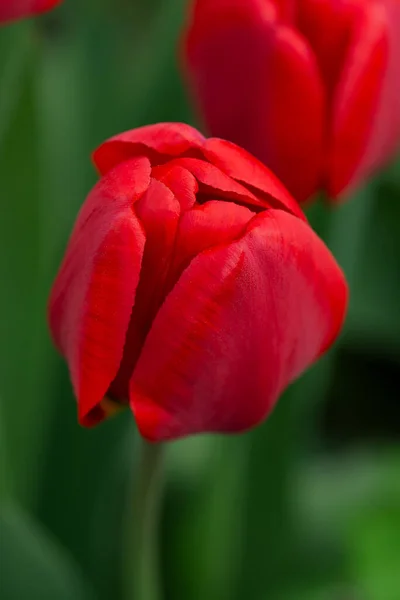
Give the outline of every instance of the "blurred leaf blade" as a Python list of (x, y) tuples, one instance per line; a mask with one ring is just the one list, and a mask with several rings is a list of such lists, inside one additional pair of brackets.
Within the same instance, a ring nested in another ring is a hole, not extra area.
[(1, 573), (1, 588), (3, 600), (20, 600), (25, 597), (34, 600), (94, 600), (94, 594), (64, 550), (48, 537), (38, 525), (15, 505), (11, 506), (3, 506), (0, 523)]
[[(2, 402), (2, 410), (12, 488), (21, 500), (32, 499), (36, 467), (34, 458), (38, 454), (30, 451), (30, 445), (36, 437), (35, 425), (41, 417), (40, 399), (37, 395), (37, 368), (41, 351), (36, 344), (35, 331), (37, 321), (42, 309), (36, 292), (39, 279), (39, 200), (37, 150), (37, 124), (35, 113), (33, 86), (33, 60), (30, 60), (18, 81), (19, 88), (0, 148), (1, 213), (0, 222), (0, 235), (2, 250), (0, 254), (1, 278), (4, 291), (0, 300), (2, 339), (6, 342), (0, 346), (0, 391)], [(31, 59), (35, 53), (35, 47), (30, 36), (30, 47)], [(21, 401), (24, 405), (22, 410), (16, 409)], [(28, 35), (24, 28), (22, 35)]]

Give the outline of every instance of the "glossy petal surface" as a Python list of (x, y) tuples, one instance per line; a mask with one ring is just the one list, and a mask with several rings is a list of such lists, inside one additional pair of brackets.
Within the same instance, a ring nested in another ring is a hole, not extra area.
[(341, 272), (326, 247), (305, 223), (282, 211), (270, 210), (252, 220), (248, 230), (237, 242), (205, 251), (196, 257), (184, 272), (157, 315), (145, 343), (131, 380), (130, 400), (141, 434), (152, 441), (179, 437), (202, 431), (241, 431), (261, 421), (272, 408), (279, 393), (330, 344), (342, 324), (347, 300), (347, 289)]

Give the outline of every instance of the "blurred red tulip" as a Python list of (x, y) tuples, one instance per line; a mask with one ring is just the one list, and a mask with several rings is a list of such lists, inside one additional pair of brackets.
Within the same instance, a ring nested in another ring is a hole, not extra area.
[(16, 20), (37, 15), (50, 10), (62, 2), (62, 0), (0, 0), (0, 23)]
[(325, 191), (332, 200), (347, 193), (394, 154), (400, 140), (400, 0), (195, 0), (185, 37), (184, 53), (189, 82), (209, 130), (212, 134), (232, 140), (253, 153), (276, 173), (298, 201), (305, 201), (319, 190)]
[(206, 139), (188, 125), (168, 123), (131, 130), (104, 142), (93, 155), (101, 177), (81, 209), (50, 298), (49, 321), (55, 342), (68, 363), (83, 425), (92, 425), (104, 418), (116, 405), (129, 402), (142, 435), (150, 440), (163, 440), (205, 431), (237, 432), (255, 426), (269, 413), (282, 390), (320, 355), (335, 339), (343, 322), (347, 299), (345, 278), (327, 248), (308, 225), (300, 208), (272, 173), (244, 150), (221, 139)]

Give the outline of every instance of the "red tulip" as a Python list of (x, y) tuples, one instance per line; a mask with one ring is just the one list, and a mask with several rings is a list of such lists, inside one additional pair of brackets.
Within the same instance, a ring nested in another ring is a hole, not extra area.
[(0, 0), (0, 23), (33, 16), (47, 11), (60, 4), (62, 0)]
[(188, 125), (167, 123), (145, 127), (121, 134), (103, 143), (93, 155), (101, 177), (81, 209), (49, 302), (49, 322), (55, 342), (68, 363), (83, 425), (92, 425), (106, 417), (112, 407), (129, 403), (143, 437), (157, 441), (205, 431), (237, 432), (258, 424), (271, 410), (280, 392), (334, 341), (343, 322), (347, 297), (345, 278), (327, 248), (308, 225), (298, 205), (269, 170), (239, 147), (219, 139), (206, 139)]
[(196, 0), (185, 36), (184, 53), (188, 77), (210, 133), (235, 141), (250, 151), (274, 171), (298, 201), (305, 201), (321, 189), (333, 200), (347, 193), (387, 160), (394, 153), (400, 140), (400, 0)]

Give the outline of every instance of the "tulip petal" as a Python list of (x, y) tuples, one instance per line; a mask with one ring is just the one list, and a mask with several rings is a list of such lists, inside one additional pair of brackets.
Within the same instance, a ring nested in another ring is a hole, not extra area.
[(270, 210), (256, 216), (251, 222), (246, 233), (236, 242), (204, 251), (193, 260), (165, 301), (154, 321), (131, 379), (130, 404), (143, 437), (154, 441), (175, 438), (203, 431), (235, 432), (244, 430), (260, 422), (270, 411), (283, 388), (306, 368), (335, 338), (343, 321), (347, 297), (347, 288), (342, 274), (327, 248), (306, 223), (283, 211)]
[(306, 38), (316, 57), (322, 79), (327, 90), (328, 102), (330, 102), (346, 61), (354, 21), (367, 4), (362, 0), (297, 0), (296, 26)]
[[(194, 20), (188, 33), (184, 50), (188, 69), (188, 76), (206, 124), (212, 135), (229, 140), (248, 150), (275, 172), (297, 201), (305, 201), (318, 189), (322, 163), (325, 116), (325, 95), (322, 81), (315, 58), (305, 39), (298, 33), (279, 23), (269, 3), (264, 3), (268, 10), (259, 3), (249, 2), (248, 16), (245, 24), (233, 14), (227, 4), (223, 12), (216, 1), (215, 15), (207, 9), (208, 19)], [(247, 4), (242, 2), (242, 13)]]
[(254, 213), (244, 207), (233, 204), (228, 207), (219, 201), (210, 201), (203, 205), (198, 205), (192, 210), (180, 214), (180, 206), (173, 194), (160, 182), (152, 181), (148, 191), (135, 206), (135, 210), (145, 231), (146, 242), (140, 278), (125, 344), (124, 353), (118, 373), (109, 390), (110, 397), (120, 399), (129, 397), (129, 381), (152, 323), (165, 297), (179, 278), (183, 270), (197, 254), (210, 247), (232, 241), (241, 235)]
[(174, 258), (171, 268), (171, 275), (175, 283), (183, 271), (198, 254), (210, 248), (223, 245), (234, 241), (242, 236), (248, 224), (256, 214), (246, 207), (231, 203), (227, 204), (217, 200), (211, 201), (201, 205), (197, 205), (191, 210), (183, 214), (180, 220), (175, 247)]
[(82, 208), (70, 240), (64, 260), (52, 290), (49, 306), (50, 327), (56, 344), (67, 360), (75, 393), (79, 403), (79, 418), (82, 424), (89, 425), (101, 420), (105, 414), (100, 404), (117, 372), (122, 358), (124, 345), (139, 279), (145, 240), (143, 229), (133, 210), (134, 198), (144, 192), (149, 183), (150, 164), (146, 158), (137, 158), (129, 161), (113, 170), (100, 180), (89, 195)]
[(203, 149), (203, 153), (208, 160), (227, 175), (253, 189), (266, 195), (271, 208), (280, 208), (288, 211), (302, 219), (305, 220), (305, 216), (298, 204), (289, 193), (283, 185), (269, 169), (246, 151), (232, 143), (218, 138), (210, 138), (206, 140)]
[(140, 351), (155, 315), (163, 300), (171, 265), (180, 213), (180, 205), (169, 188), (160, 182), (153, 179), (147, 191), (135, 205), (135, 212), (144, 230), (146, 239), (139, 284), (137, 288), (135, 300), (126, 337), (124, 351), (118, 372), (108, 391), (111, 398), (127, 400), (129, 395), (129, 380), (131, 376)]
[(187, 157), (177, 158), (168, 163), (173, 166), (178, 165), (189, 171), (195, 177), (199, 184), (197, 197), (197, 201), (203, 201), (217, 198), (240, 202), (255, 208), (264, 209), (269, 208), (268, 202), (260, 196), (258, 197), (246, 187), (225, 174), (225, 173), (210, 163), (200, 159)]
[(168, 187), (173, 193), (176, 199), (178, 200), (182, 210), (188, 210), (196, 203), (196, 194), (198, 191), (198, 185), (194, 176), (186, 169), (178, 165), (169, 162), (152, 169), (152, 177), (156, 179)]
[(160, 123), (130, 130), (115, 136), (101, 144), (93, 153), (93, 160), (100, 174), (104, 174), (116, 165), (133, 156), (146, 154), (150, 157), (153, 165), (162, 163), (164, 158), (178, 156), (190, 150), (200, 149), (204, 141), (203, 137), (197, 130), (190, 126), (182, 123)]
[(194, 0), (190, 20), (194, 23), (202, 28), (212, 28), (215, 24), (219, 25), (222, 22), (226, 23), (226, 21), (244, 24), (253, 23), (261, 18), (269, 21), (275, 19), (280, 12), (280, 6), (284, 0)]
[(393, 3), (393, 15), (386, 13), (383, 5), (370, 2), (354, 24), (354, 30), (344, 69), (335, 92), (333, 108), (333, 127), (332, 131), (330, 177), (328, 184), (328, 193), (334, 198), (358, 184), (385, 161), (395, 149), (400, 139), (400, 94), (399, 90), (400, 72), (400, 4)]

